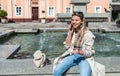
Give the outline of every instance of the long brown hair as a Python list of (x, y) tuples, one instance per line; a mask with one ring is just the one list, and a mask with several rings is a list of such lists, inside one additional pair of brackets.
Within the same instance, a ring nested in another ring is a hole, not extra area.
[(85, 24), (84, 16), (83, 12), (73, 12), (72, 16), (77, 16), (82, 20), (80, 21), (84, 21), (83, 22), (80, 26), (78, 33), (77, 40), (75, 42), (75, 46), (81, 47), (79, 46), (81, 46), (81, 42), (85, 33), (85, 32), (87, 29), (87, 28)]

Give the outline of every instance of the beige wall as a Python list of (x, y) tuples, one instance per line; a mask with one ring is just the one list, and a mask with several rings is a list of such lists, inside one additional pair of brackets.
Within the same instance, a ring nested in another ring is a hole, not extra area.
[(101, 8), (101, 13), (105, 13), (104, 7), (105, 8), (109, 9), (110, 0), (90, 0), (91, 2), (87, 4), (87, 13), (95, 13), (95, 8), (96, 6), (100, 6)]

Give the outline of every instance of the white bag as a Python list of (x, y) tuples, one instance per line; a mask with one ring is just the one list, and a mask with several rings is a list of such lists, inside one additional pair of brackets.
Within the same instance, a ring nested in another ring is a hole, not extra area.
[(105, 76), (105, 66), (104, 65), (99, 63), (95, 61), (94, 64), (94, 69), (96, 76)]
[(42, 67), (46, 64), (44, 64), (46, 60), (46, 55), (39, 50), (35, 51), (35, 53), (33, 54), (34, 58), (33, 61), (36, 67)]

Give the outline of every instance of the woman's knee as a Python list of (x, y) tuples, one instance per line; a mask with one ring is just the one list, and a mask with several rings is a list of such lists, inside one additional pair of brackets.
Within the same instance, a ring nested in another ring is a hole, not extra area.
[(79, 64), (80, 74), (80, 76), (90, 76), (91, 75), (91, 71), (92, 71), (89, 63), (85, 60), (83, 61)]
[(53, 75), (56, 76), (62, 76), (62, 69), (60, 68), (55, 68), (53, 72)]

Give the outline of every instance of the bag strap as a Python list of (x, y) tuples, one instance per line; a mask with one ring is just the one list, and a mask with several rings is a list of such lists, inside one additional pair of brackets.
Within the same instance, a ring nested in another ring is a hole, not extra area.
[(42, 67), (46, 64), (44, 64), (46, 60), (46, 56), (45, 53), (42, 53), (41, 62), (40, 63), (40, 67)]

